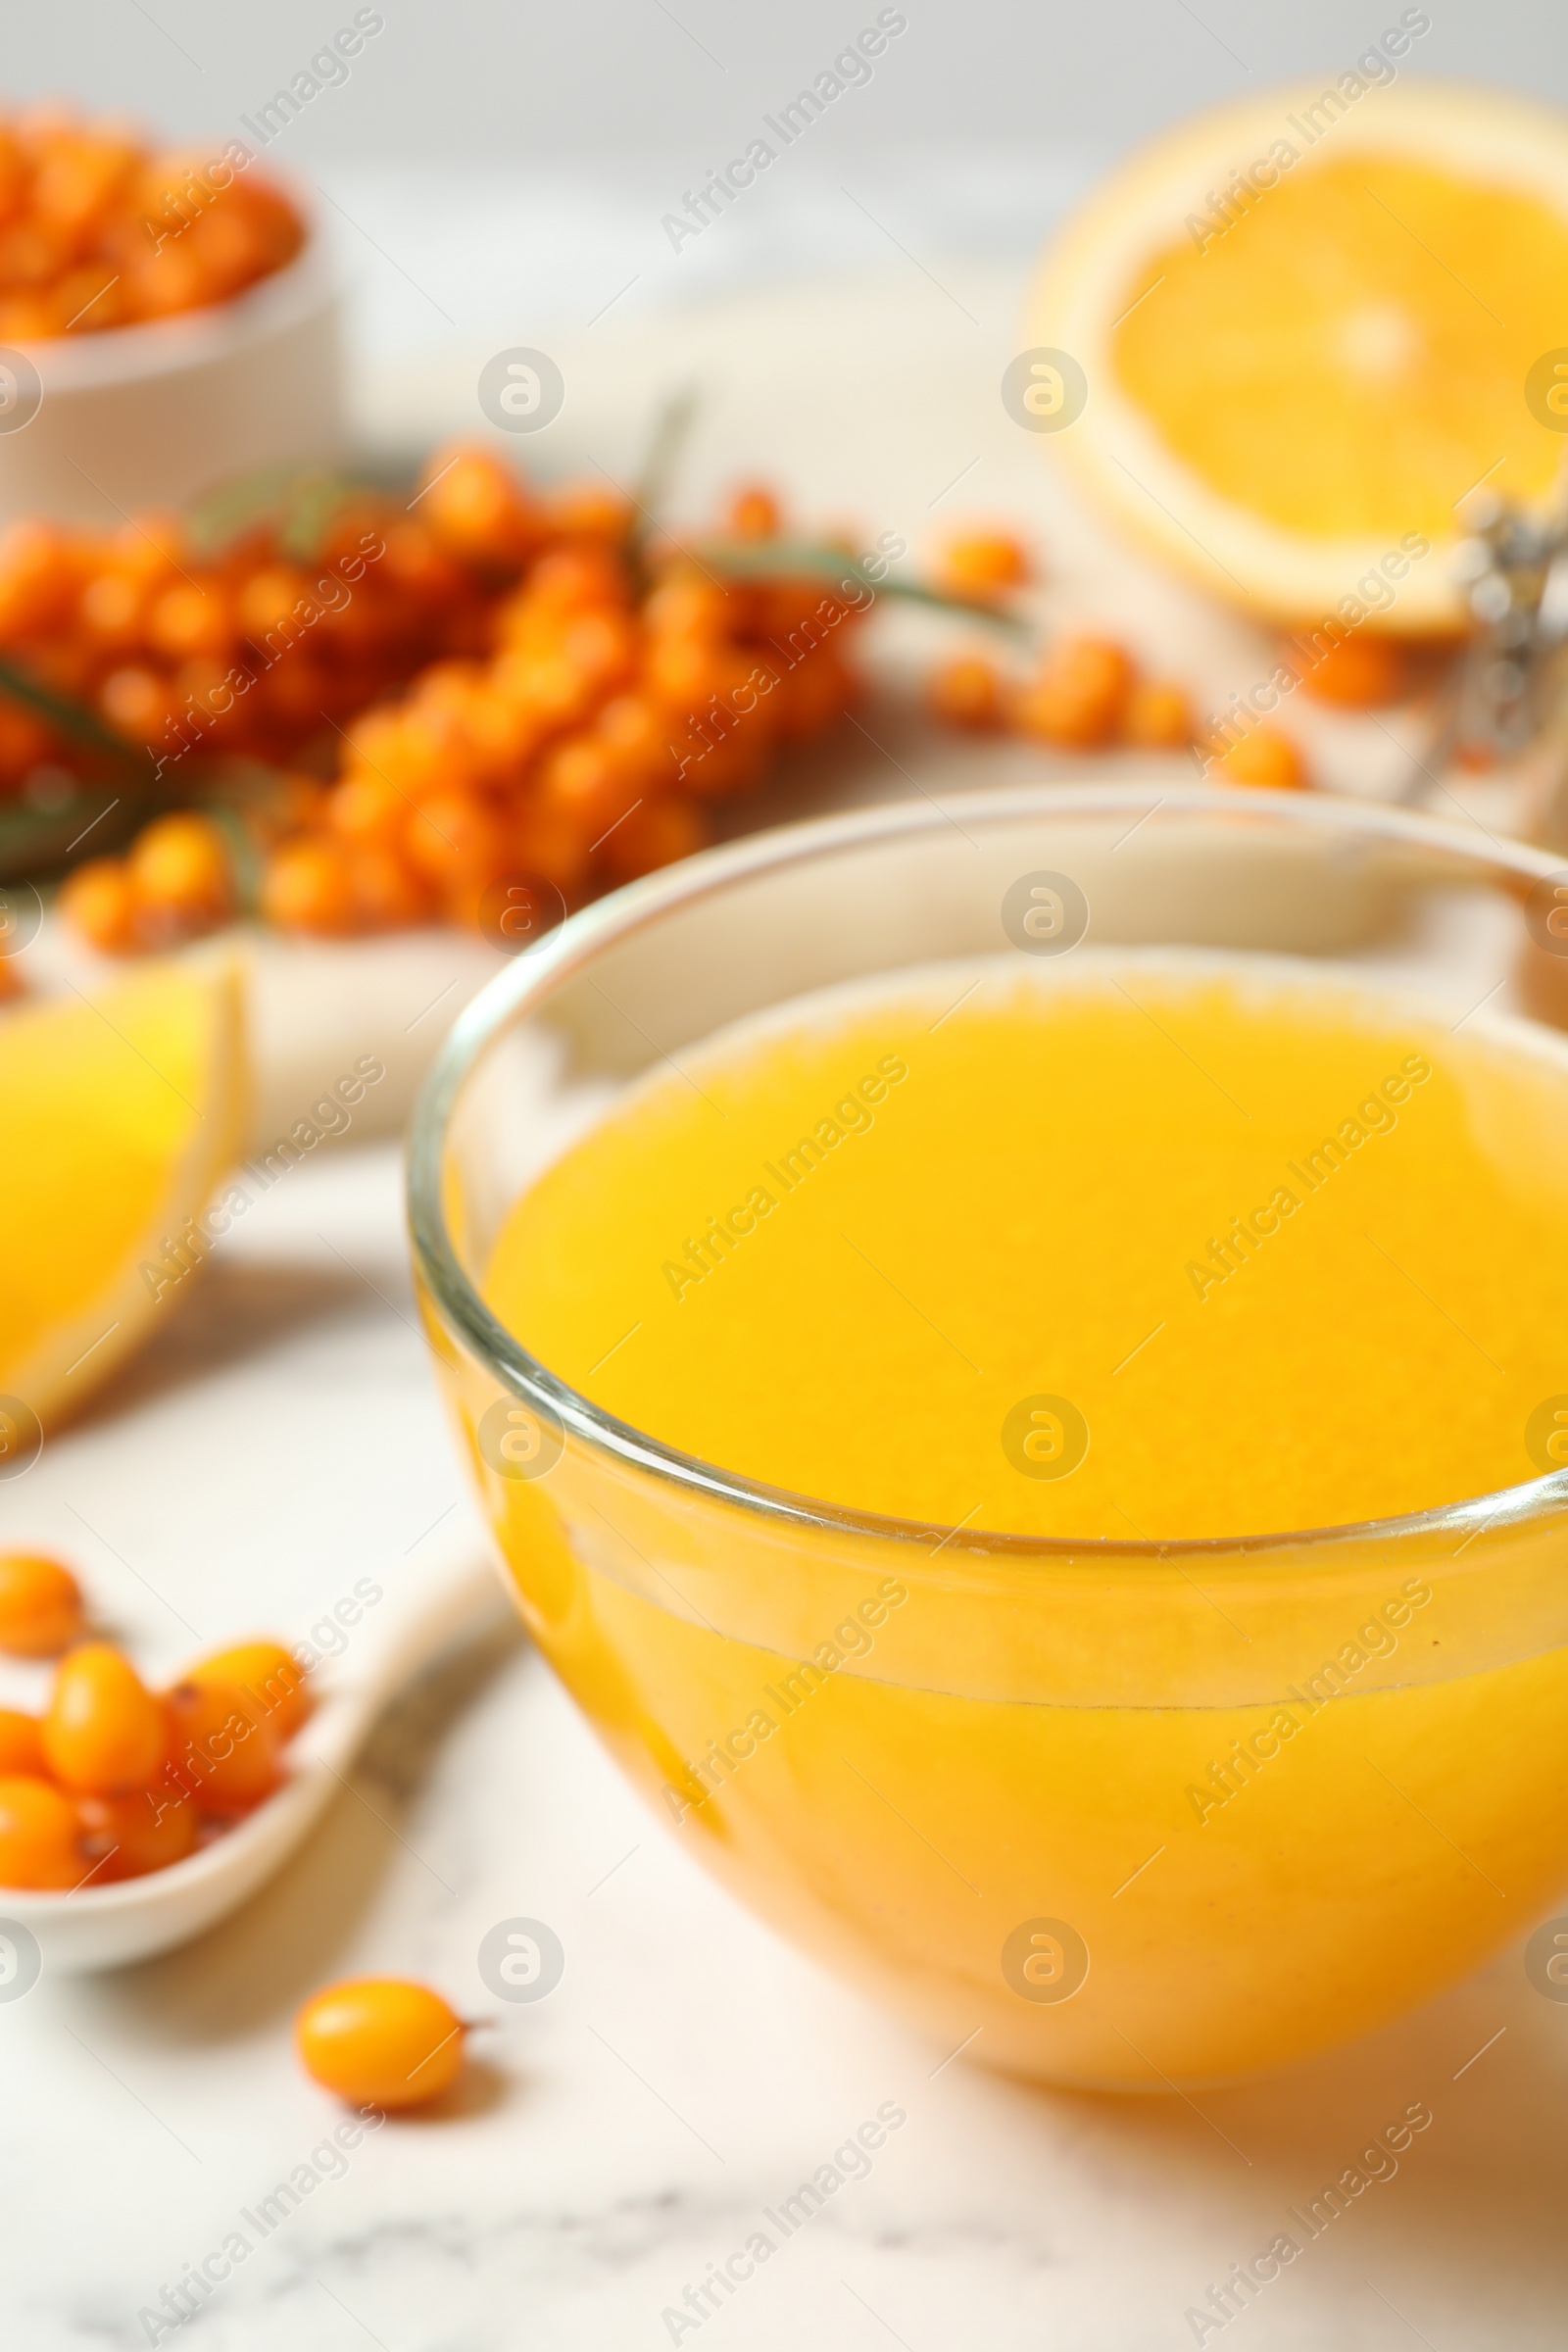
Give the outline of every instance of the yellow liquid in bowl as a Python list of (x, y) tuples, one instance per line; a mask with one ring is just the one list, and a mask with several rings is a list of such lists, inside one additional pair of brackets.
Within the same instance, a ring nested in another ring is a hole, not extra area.
[[(1558, 1542), (1543, 1522), (1302, 1544), (1104, 1558), (1101, 1542), (1244, 1539), (1421, 1511), (1534, 1478), (1526, 1424), (1568, 1381), (1568, 1053), (1482, 1015), (1456, 1033), (1423, 1004), (1282, 962), (1083, 953), (1045, 975), (978, 964), (807, 1003), (732, 1032), (640, 1086), (516, 1201), (484, 1286), (493, 1309), (554, 1372), (624, 1421), (721, 1468), (837, 1506), (925, 1523), (929, 1537), (902, 1544), (714, 1516), (646, 1480), (599, 1490), (571, 1450), (550, 1480), (482, 1476), (535, 1634), (624, 1761), (717, 1869), (775, 1923), (992, 2061), (1077, 2082), (1154, 2086), (1245, 2072), (1347, 2036), (1409, 2005), (1531, 1924), (1568, 1878), (1568, 1675)], [(996, 1534), (1064, 1540), (1069, 1554), (1011, 1552)]]

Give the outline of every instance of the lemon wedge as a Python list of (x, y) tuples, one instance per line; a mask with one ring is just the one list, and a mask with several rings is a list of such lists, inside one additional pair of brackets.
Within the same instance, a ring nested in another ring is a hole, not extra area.
[(0, 1153), (0, 1474), (24, 1467), (43, 1437), (79, 1406), (182, 1295), (211, 1239), (196, 1223), (244, 1146), (247, 1086), (240, 978), (233, 967), (165, 963), (147, 967), (93, 1001), (76, 993), (0, 1013), (0, 1101), (5, 1107), (6, 1143)]

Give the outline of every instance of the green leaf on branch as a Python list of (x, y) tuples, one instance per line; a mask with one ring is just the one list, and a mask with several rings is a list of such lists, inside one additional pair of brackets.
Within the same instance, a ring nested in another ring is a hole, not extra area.
[(149, 787), (155, 779), (155, 767), (151, 755), (130, 744), (111, 730), (91, 706), (43, 682), (8, 657), (0, 656), (0, 690), (49, 721), (59, 733), (106, 758), (121, 771)]
[(43, 874), (85, 858), (119, 849), (128, 828), (127, 811), (134, 809), (137, 824), (150, 813), (147, 805), (107, 789), (74, 793), (48, 808), (12, 800), (0, 803), (0, 880)]
[(995, 604), (950, 596), (915, 583), (876, 576), (842, 549), (822, 544), (768, 539), (698, 542), (688, 551), (704, 567), (738, 578), (790, 578), (821, 580), (825, 585), (862, 588), (873, 598), (887, 596), (910, 604), (991, 623), (1016, 634), (1028, 634), (1028, 624), (1020, 615)]
[(669, 536), (658, 515), (665, 503), (702, 401), (697, 385), (689, 382), (664, 402), (656, 415), (647, 448), (630, 496), (635, 513), (626, 542), (626, 556), (638, 590), (645, 591), (650, 586), (649, 544), (652, 538)]

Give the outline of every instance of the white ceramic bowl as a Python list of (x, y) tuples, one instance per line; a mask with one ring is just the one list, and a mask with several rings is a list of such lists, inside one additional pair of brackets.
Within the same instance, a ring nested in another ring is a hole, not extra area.
[(26, 344), (0, 358), (11, 375), (24, 378), (18, 416), (30, 407), (28, 368), (36, 371), (36, 411), (9, 430), (0, 415), (0, 523), (34, 513), (110, 525), (141, 507), (184, 503), (227, 477), (263, 466), (311, 462), (339, 453), (343, 440), (339, 296), (318, 241), (313, 234), (293, 262), (227, 302), (162, 320)]

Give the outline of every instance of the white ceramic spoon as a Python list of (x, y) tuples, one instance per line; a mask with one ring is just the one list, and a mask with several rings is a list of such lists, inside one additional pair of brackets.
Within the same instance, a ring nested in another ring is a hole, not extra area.
[(143, 1877), (101, 1886), (90, 1884), (69, 1893), (39, 1893), (0, 1887), (0, 1960), (13, 1923), (37, 1939), (43, 1969), (71, 1973), (119, 1967), (192, 1939), (246, 1899), (287, 1859), (333, 1797), (375, 1719), (402, 1688), (445, 1653), (474, 1639), (512, 1610), (496, 1561), (470, 1541), (422, 1582), (418, 1594), (377, 1628), (378, 1640), (358, 1671), (352, 1649), (335, 1670), (320, 1672), (316, 1709), (286, 1750), (289, 1777), (276, 1793), (192, 1857)]

